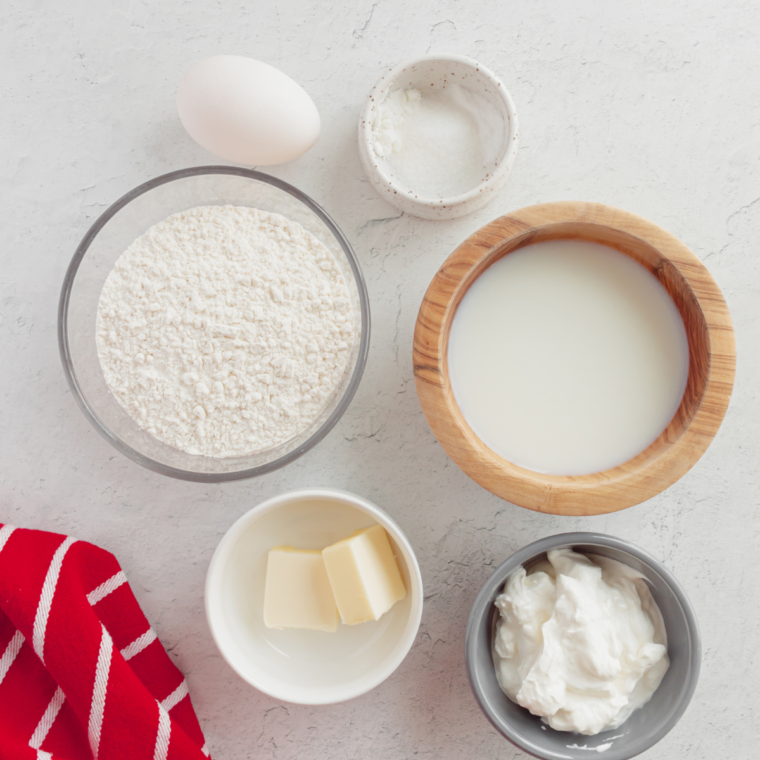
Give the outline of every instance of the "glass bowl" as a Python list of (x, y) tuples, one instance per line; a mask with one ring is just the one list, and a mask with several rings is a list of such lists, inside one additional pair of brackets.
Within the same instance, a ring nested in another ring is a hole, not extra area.
[[(327, 213), (307, 195), (283, 181), (259, 172), (234, 167), (208, 166), (172, 172), (140, 185), (109, 207), (91, 227), (77, 249), (67, 271), (59, 301), (58, 324), (59, 349), (67, 381), (82, 411), (99, 433), (119, 451), (152, 471), (177, 478), (201, 482), (221, 482), (262, 475), (297, 459), (326, 436), (347, 409), (360, 382), (367, 359), (370, 331), (370, 316), (367, 290), (357, 257), (347, 239)], [(273, 448), (238, 457), (218, 458), (190, 454), (163, 443), (141, 428), (115, 399), (105, 382), (96, 347), (96, 315), (101, 290), (117, 259), (136, 238), (170, 215), (198, 206), (227, 204), (252, 207), (282, 215), (302, 225), (331, 251), (347, 282), (355, 308), (361, 319), (361, 338), (353, 347), (343, 378), (319, 415), (305, 431)]]

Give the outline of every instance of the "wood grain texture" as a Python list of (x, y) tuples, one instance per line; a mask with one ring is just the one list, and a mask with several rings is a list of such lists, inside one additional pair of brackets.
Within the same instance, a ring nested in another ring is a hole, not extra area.
[[(600, 204), (581, 202), (555, 202), (528, 207), (497, 219), (474, 233), (452, 253), (432, 280), (420, 307), (414, 335), (413, 358), (416, 387), (422, 408), (438, 441), (461, 469), (483, 487), (506, 500), (536, 511), (569, 515), (592, 515), (620, 510), (645, 501), (672, 485), (698, 461), (716, 434), (727, 409), (733, 386), (735, 367), (735, 342), (730, 314), (722, 293), (702, 263), (683, 243), (658, 226), (632, 213)], [(581, 239), (606, 245), (623, 252), (651, 271), (669, 291), (685, 323), (690, 353), (687, 385), (680, 407), (665, 430), (645, 451), (618, 467), (586, 476), (558, 476), (533, 472), (505, 460), (485, 445), (471, 430), (455, 402), (448, 378), (447, 347), (452, 319), (468, 287), (491, 263), (528, 244), (555, 239)]]

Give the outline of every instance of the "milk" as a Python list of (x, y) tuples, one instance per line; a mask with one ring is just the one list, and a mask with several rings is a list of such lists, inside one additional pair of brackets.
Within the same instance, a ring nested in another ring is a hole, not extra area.
[(485, 444), (510, 462), (535, 471), (560, 475), (592, 474), (622, 464), (648, 447), (663, 432), (679, 406), (687, 382), (689, 353), (685, 329), (678, 310), (664, 287), (649, 271), (624, 254), (604, 246), (583, 241), (557, 240), (527, 246), (503, 257), (485, 271), (467, 291), (454, 317), (448, 344), (448, 369), (453, 395), (466, 421)]

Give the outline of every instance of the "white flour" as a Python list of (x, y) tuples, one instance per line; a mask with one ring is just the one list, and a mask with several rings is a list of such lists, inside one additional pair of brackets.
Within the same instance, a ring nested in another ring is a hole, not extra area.
[(210, 205), (175, 214), (149, 229), (120, 256), (105, 283), (100, 297), (97, 321), (97, 347), (106, 382), (118, 401), (141, 427), (163, 442), (189, 453), (217, 457), (239, 456), (276, 446), (305, 430), (315, 420), (342, 379), (360, 330), (346, 281), (328, 249), (300, 225), (281, 216), (246, 207)]

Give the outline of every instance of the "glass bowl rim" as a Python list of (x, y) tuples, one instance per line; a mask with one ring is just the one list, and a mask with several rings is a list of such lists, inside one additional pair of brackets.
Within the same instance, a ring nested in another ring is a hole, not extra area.
[[(371, 332), (368, 290), (358, 259), (350, 243), (329, 214), (309, 196), (292, 185), (280, 179), (255, 170), (219, 165), (210, 165), (173, 171), (144, 182), (122, 196), (105, 210), (90, 227), (80, 242), (66, 271), (58, 305), (57, 330), (59, 353), (68, 385), (79, 407), (98, 433), (125, 456), (150, 470), (173, 478), (204, 483), (226, 482), (259, 476), (274, 471), (293, 461), (311, 449), (327, 435), (346, 411), (355, 394), (361, 380), (367, 360)], [(268, 184), (285, 192), (305, 205), (325, 224), (340, 246), (347, 259), (355, 280), (360, 304), (361, 334), (356, 363), (346, 390), (335, 408), (321, 426), (305, 441), (291, 451), (272, 461), (247, 469), (221, 473), (196, 472), (161, 463), (132, 448), (103, 423), (81, 389), (72, 360), (68, 336), (68, 313), (72, 288), (81, 263), (94, 240), (106, 224), (121, 210), (139, 196), (162, 185), (184, 178), (216, 174), (244, 177)]]

